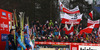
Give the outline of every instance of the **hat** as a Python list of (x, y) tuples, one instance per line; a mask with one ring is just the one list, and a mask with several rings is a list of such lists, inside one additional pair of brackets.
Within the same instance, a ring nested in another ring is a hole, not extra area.
[(57, 21), (54, 22), (57, 23)]

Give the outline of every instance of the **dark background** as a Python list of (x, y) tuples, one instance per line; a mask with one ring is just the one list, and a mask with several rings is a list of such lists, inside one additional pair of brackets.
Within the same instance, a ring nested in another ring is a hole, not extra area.
[[(36, 21), (39, 20), (41, 24), (43, 24), (48, 20), (53, 20), (53, 22), (57, 20), (57, 22), (58, 20), (60, 24), (60, 14), (59, 16), (60, 13), (58, 4), (58, 0), (0, 0), (0, 8), (8, 11), (13, 12), (13, 9), (16, 9), (17, 13), (16, 11), (17, 15), (17, 18), (20, 11), (21, 12), (25, 12), (25, 17), (29, 17), (29, 19), (30, 25), (32, 21)], [(65, 2), (65, 4), (69, 5), (68, 7), (71, 9), (78, 5), (80, 10), (80, 12), (84, 14), (85, 15), (82, 15), (86, 17), (83, 17), (83, 21), (86, 21), (86, 19), (89, 15), (88, 14), (92, 9), (93, 11), (92, 7), (92, 5), (89, 5), (88, 2), (87, 2), (83, 0), (72, 0), (74, 1), (70, 1), (70, 3)], [(98, 18), (98, 15), (95, 15), (98, 14), (95, 10), (94, 12), (97, 13), (93, 15), (97, 16), (95, 18), (94, 16), (94, 20), (96, 20), (100, 18), (99, 16)], [(71, 4), (72, 6), (71, 8), (70, 6)], [(26, 19), (25, 22), (26, 24)]]

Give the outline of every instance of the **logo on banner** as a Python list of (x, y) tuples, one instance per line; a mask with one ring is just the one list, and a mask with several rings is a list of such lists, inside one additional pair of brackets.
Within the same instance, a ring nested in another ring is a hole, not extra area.
[(79, 46), (79, 50), (100, 50), (100, 46), (94, 46), (90, 45), (92, 46)]
[(89, 47), (90, 48), (83, 47), (85, 48), (80, 48), (80, 50), (96, 50), (98, 49), (93, 49)]
[(1, 13), (3, 14), (1, 15), (6, 16), (6, 13), (4, 12)]
[(77, 47), (72, 47), (72, 50), (77, 50)]
[(4, 29), (9, 27), (8, 26), (7, 24), (4, 24), (4, 21), (0, 26), (2, 27), (0, 28), (4, 28), (1, 30), (6, 30)]
[(7, 35), (8, 34), (3, 34), (2, 32), (1, 36), (1, 40), (4, 41), (6, 41)]
[(8, 14), (8, 17), (10, 17), (10, 14)]

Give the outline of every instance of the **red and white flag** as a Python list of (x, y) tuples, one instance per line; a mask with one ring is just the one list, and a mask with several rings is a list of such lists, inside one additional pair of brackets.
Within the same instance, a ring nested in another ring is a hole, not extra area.
[(80, 13), (78, 6), (75, 7), (75, 8), (71, 10), (67, 8), (63, 7), (63, 12), (67, 13), (72, 14)]
[(91, 25), (95, 24), (94, 28), (99, 28), (99, 20), (93, 21), (89, 19), (88, 18), (87, 25), (87, 26), (91, 26)]
[(99, 26), (98, 33), (98, 37), (100, 34), (100, 28)]
[(73, 23), (71, 25), (73, 26), (70, 26), (70, 29), (67, 29), (65, 24), (64, 32), (65, 30), (65, 34), (67, 34), (67, 35), (74, 31), (74, 28)]
[(71, 24), (73, 23), (74, 25), (79, 24), (82, 19), (82, 14), (77, 16), (77, 18), (73, 16), (67, 15), (69, 14), (64, 14), (64, 16), (60, 19), (62, 19), (61, 23), (66, 24), (64, 23)]
[(67, 23), (65, 23), (65, 28), (69, 31), (73, 26), (73, 22), (70, 26), (70, 27), (69, 29)]
[(93, 20), (93, 12), (92, 10), (89, 14), (92, 20)]
[(87, 33), (92, 33), (93, 27), (94, 29), (95, 24), (93, 25), (92, 25), (80, 31), (80, 34)]
[(61, 39), (60, 30), (59, 32), (59, 39)]
[(64, 6), (60, 1), (60, 0), (59, 1), (60, 7), (60, 11), (62, 11), (66, 13), (73, 14), (80, 13), (79, 8), (77, 5), (74, 9), (69, 9)]

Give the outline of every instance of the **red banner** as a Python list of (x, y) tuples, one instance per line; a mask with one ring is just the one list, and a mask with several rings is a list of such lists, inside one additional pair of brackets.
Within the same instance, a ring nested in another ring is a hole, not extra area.
[(100, 50), (100, 44), (88, 43), (75, 43), (63, 42), (35, 42), (36, 45), (69, 45), (70, 46), (69, 49), (72, 50), (86, 50), (84, 49), (92, 50), (90, 49), (95, 50)]
[(59, 0), (60, 6), (60, 11), (62, 11), (66, 13), (73, 14), (80, 13), (79, 8), (77, 5), (74, 9), (70, 9), (66, 8)]
[[(4, 10), (0, 9), (0, 49), (2, 50), (4, 50), (5, 49), (6, 41), (7, 34), (9, 34), (9, 24), (10, 18), (12, 15), (13, 14), (9, 12)], [(1, 48), (2, 48), (3, 49), (1, 49)]]
[(87, 43), (74, 43), (62, 42), (35, 42), (35, 44), (39, 44), (46, 45), (76, 45), (89, 46), (100, 46), (100, 44)]
[(68, 25), (69, 24), (73, 23), (75, 25), (80, 23), (81, 19), (74, 19), (76, 20), (66, 19), (62, 18), (62, 19), (61, 23), (65, 24), (65, 21)]

